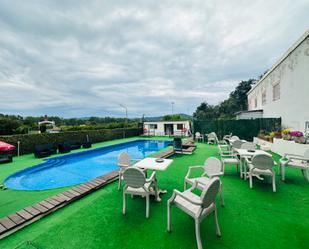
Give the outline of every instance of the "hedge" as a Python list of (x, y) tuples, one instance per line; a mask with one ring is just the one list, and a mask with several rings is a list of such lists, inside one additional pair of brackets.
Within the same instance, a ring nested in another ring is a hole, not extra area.
[(125, 137), (130, 137), (137, 136), (143, 133), (143, 130), (140, 128), (130, 128), (126, 129), (120, 128), (118, 129), (112, 129), (92, 130), (74, 131), (70, 131), (55, 133), (31, 134), (10, 135), (6, 136), (0, 136), (0, 140), (14, 145), (17, 147), (18, 141), (20, 141), (20, 155), (34, 152), (35, 145), (42, 144), (46, 144), (51, 143), (57, 145), (62, 143), (66, 141), (72, 141), (85, 142), (87, 139), (87, 134), (90, 141), (93, 143), (101, 142), (115, 139), (119, 139)]
[(194, 120), (193, 123), (194, 133), (199, 132), (203, 134), (207, 134), (211, 132), (216, 132), (219, 138), (221, 138), (225, 135), (231, 133), (238, 136), (242, 139), (251, 140), (258, 135), (261, 130), (268, 131), (266, 132), (276, 131), (281, 129), (281, 118), (262, 118), (258, 119), (238, 120)]

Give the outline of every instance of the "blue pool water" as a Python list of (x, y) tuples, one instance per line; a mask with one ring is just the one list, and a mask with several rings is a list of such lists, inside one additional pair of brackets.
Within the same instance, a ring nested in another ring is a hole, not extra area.
[(146, 140), (137, 140), (135, 141), (127, 142), (101, 148), (71, 154), (48, 159), (43, 163), (23, 170), (15, 173), (8, 177), (5, 181), (5, 185), (10, 189), (23, 190), (43, 190), (69, 186), (85, 182), (97, 177), (118, 169), (117, 162), (117, 157), (119, 153), (126, 152), (130, 155), (132, 159), (142, 159), (168, 146), (172, 142), (168, 141)]

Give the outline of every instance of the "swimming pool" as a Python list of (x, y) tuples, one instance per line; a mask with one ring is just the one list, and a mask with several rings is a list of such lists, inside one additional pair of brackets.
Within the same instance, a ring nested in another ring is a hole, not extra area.
[(44, 190), (58, 188), (83, 183), (112, 171), (118, 169), (117, 162), (117, 157), (119, 153), (126, 152), (130, 155), (132, 159), (142, 159), (168, 146), (172, 141), (146, 140), (137, 140), (95, 149), (85, 151), (66, 155), (48, 159), (43, 163), (25, 169), (9, 176), (4, 183), (8, 188), (18, 190)]

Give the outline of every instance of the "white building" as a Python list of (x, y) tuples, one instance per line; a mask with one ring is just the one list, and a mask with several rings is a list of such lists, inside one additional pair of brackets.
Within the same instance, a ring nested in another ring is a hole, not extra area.
[(277, 63), (273, 65), (269, 71), (256, 83), (248, 93), (248, 111), (262, 110), (262, 116), (265, 118), (282, 118), (282, 126), (285, 128), (304, 131), (309, 123), (309, 29), (280, 59)]
[(160, 121), (144, 122), (143, 126), (144, 130), (144, 135), (157, 136), (163, 136), (167, 135), (176, 136), (188, 136), (188, 133), (190, 129), (190, 123), (189, 119), (184, 121)]

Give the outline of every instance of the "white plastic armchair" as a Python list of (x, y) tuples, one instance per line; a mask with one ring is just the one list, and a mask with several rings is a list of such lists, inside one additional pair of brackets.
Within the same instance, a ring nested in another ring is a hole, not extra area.
[(263, 178), (261, 178), (261, 175), (271, 176), (272, 180), (273, 193), (277, 191), (276, 190), (275, 171), (273, 169), (274, 165), (274, 161), (272, 157), (268, 155), (262, 154), (258, 154), (254, 156), (253, 156), (251, 160), (246, 159), (249, 169), (249, 174), (248, 172), (250, 188), (252, 188), (253, 182), (253, 176), (257, 177), (258, 179), (263, 180)]
[(171, 206), (174, 204), (183, 211), (192, 217), (195, 221), (195, 228), (196, 238), (198, 249), (203, 249), (200, 234), (200, 224), (209, 214), (214, 213), (214, 217), (216, 228), (216, 232), (217, 236), (221, 236), (221, 233), (218, 221), (217, 212), (216, 201), (216, 197), (219, 191), (220, 187), (220, 179), (216, 177), (211, 179), (208, 185), (204, 187), (200, 196), (193, 193), (192, 191), (196, 188), (196, 183), (189, 189), (183, 192), (178, 191), (174, 189), (172, 197), (168, 200), (167, 205), (167, 230), (171, 233)]
[(203, 136), (200, 132), (196, 132), (195, 135), (195, 140), (198, 141), (204, 141), (204, 137)]
[(126, 169), (125, 169), (123, 173), (123, 177), (126, 184), (123, 190), (123, 214), (127, 213), (126, 212), (126, 195), (128, 194), (141, 196), (146, 198), (146, 218), (150, 217), (149, 216), (149, 210), (150, 202), (149, 198), (151, 194), (152, 194), (156, 195), (155, 196), (156, 201), (158, 197), (158, 188), (156, 178), (156, 174), (154, 171), (150, 177), (150, 178), (146, 179), (146, 177), (144, 173), (141, 169), (134, 167), (130, 167)]
[(300, 169), (303, 175), (308, 182), (309, 182), (309, 149), (307, 149), (304, 153), (303, 155), (290, 154), (286, 153), (279, 161), (279, 168), (281, 172), (283, 182), (284, 180), (285, 182), (285, 167), (289, 167), (297, 169)]
[[(211, 179), (215, 177), (219, 177), (224, 175), (223, 172), (222, 162), (218, 159), (214, 157), (209, 157), (209, 158), (205, 160), (204, 165), (198, 166), (190, 166), (184, 180), (184, 190), (186, 190), (189, 184), (190, 185), (194, 185), (196, 181), (197, 183), (197, 188), (201, 190), (202, 190), (209, 184)], [(202, 169), (203, 173), (199, 176), (195, 177), (192, 177), (192, 171), (196, 170), (197, 169)], [(220, 180), (220, 197), (221, 205), (224, 206), (224, 198), (222, 190), (222, 183)]]
[(238, 136), (234, 135), (235, 136), (231, 136), (231, 140), (240, 140)]
[(124, 152), (123, 152), (119, 154), (118, 157), (117, 163), (119, 168), (119, 173), (118, 190), (122, 189), (121, 188), (121, 186), (123, 178), (123, 173), (125, 169), (133, 165), (137, 160), (131, 160), (131, 159), (128, 153)]
[(215, 144), (219, 142), (217, 136), (215, 132), (210, 132), (212, 133), (207, 134), (207, 138), (208, 144)]
[(240, 160), (239, 160), (238, 156), (233, 149), (231, 149), (228, 147), (218, 146), (221, 159), (221, 161), (223, 165), (223, 174), (225, 171), (225, 166), (228, 165), (236, 165), (237, 172), (238, 172), (238, 168), (240, 164)]

